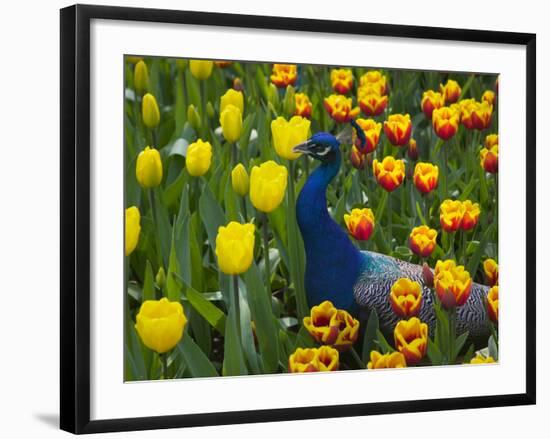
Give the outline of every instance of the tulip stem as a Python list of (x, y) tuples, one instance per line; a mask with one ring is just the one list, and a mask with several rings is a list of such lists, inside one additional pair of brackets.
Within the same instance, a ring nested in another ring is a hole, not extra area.
[(205, 139), (208, 135), (209, 130), (207, 124), (208, 120), (206, 106), (207, 106), (206, 85), (206, 80), (200, 80), (201, 105), (202, 127), (203, 135)]
[(231, 145), (231, 161), (232, 167), (235, 167), (237, 165), (238, 157), (237, 158), (238, 154), (237, 147), (235, 142), (232, 142)]
[(392, 215), (391, 202), (390, 204), (391, 198), (391, 192), (389, 192), (388, 195), (387, 200), (387, 204), (385, 208), (387, 213), (387, 218), (388, 222), (387, 226), (388, 230), (388, 240), (390, 251), (392, 250), (392, 241), (393, 243), (392, 234)]
[(162, 365), (163, 375), (163, 379), (168, 379), (168, 370), (167, 357), (167, 353), (162, 353), (164, 354), (160, 354), (160, 357)]
[(158, 254), (158, 260), (159, 266), (163, 266), (162, 261), (162, 254), (160, 244), (160, 237), (157, 226), (156, 213), (154, 199), (153, 188), (147, 190), (148, 199), (151, 211), (152, 220), (154, 231), (156, 250)]
[(238, 275), (232, 275), (233, 285), (233, 290), (234, 294), (233, 303), (235, 313), (235, 317), (237, 329), (237, 333), (240, 339), (242, 336), (241, 332), (240, 317), (240, 306), (239, 302), (240, 298), (239, 289), (239, 279)]
[(309, 177), (310, 172), (309, 167), (309, 157), (308, 159), (307, 155), (303, 155), (304, 168), (306, 176), (306, 178)]
[(264, 255), (265, 263), (265, 267), (266, 287), (270, 298), (272, 293), (271, 288), (270, 269), (269, 250), (269, 246), (268, 223), (268, 217), (266, 213), (264, 213), (263, 223), (262, 228), (263, 239)]
[(243, 212), (243, 218), (245, 222), (248, 222), (248, 218), (246, 202), (246, 197), (242, 196), (244, 197), (241, 197), (242, 206)]

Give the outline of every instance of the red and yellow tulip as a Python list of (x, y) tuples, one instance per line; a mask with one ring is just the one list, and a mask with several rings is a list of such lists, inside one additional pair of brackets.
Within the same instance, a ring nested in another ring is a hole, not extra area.
[(373, 350), (370, 354), (370, 360), (367, 365), (367, 369), (374, 369), (397, 368), (402, 368), (407, 367), (405, 356), (399, 352), (395, 352), (383, 354), (377, 351)]
[(355, 145), (352, 145), (351, 149), (350, 150), (350, 161), (353, 167), (359, 170), (363, 169), (365, 163), (366, 155), (361, 152)]
[(404, 355), (407, 365), (414, 365), (419, 363), (426, 353), (428, 341), (428, 326), (426, 323), (422, 323), (417, 317), (413, 317), (408, 320), (401, 320), (396, 326), (394, 330), (394, 339), (397, 350)]
[(449, 260), (443, 261), (439, 260), (436, 264), (434, 276), (434, 284), (436, 292), (442, 305), (446, 309), (450, 309), (464, 305), (470, 296), (472, 285), (472, 280), (468, 271), (465, 270), (464, 266), (457, 266), (455, 260)]
[(489, 128), (492, 119), (493, 105), (486, 101), (478, 102), (473, 99), (468, 99), (460, 101), (460, 103), (462, 124), (467, 128), (481, 130)]
[(484, 272), (486, 276), (488, 282), (490, 286), (498, 285), (499, 275), (499, 268), (497, 263), (494, 259), (488, 258), (483, 263)]
[(421, 193), (426, 194), (432, 191), (436, 188), (438, 184), (439, 170), (438, 166), (430, 163), (420, 162), (416, 164), (414, 171), (413, 180), (416, 187)]
[(386, 77), (381, 72), (377, 70), (368, 71), (360, 77), (360, 86), (363, 87), (368, 86), (374, 88), (379, 95), (383, 95), (387, 94), (387, 84)]
[(344, 220), (350, 234), (357, 240), (367, 240), (371, 237), (375, 224), (375, 218), (371, 209), (367, 208), (353, 208), (350, 214), (344, 214)]
[(494, 285), (489, 291), (487, 297), (487, 309), (489, 317), (494, 323), (498, 323), (498, 319), (499, 297), (499, 285)]
[(457, 81), (449, 79), (445, 85), (440, 84), (440, 91), (443, 95), (445, 99), (445, 102), (450, 103), (455, 103), (459, 98), (462, 91), (460, 86)]
[(379, 142), (380, 134), (382, 128), (382, 124), (377, 122), (372, 119), (366, 119), (360, 118), (356, 120), (356, 121), (363, 131), (366, 138), (366, 142), (362, 146), (360, 138), (356, 135), (354, 130), (355, 144), (363, 154), (367, 154), (373, 152), (376, 148)]
[(300, 116), (306, 118), (311, 118), (312, 110), (312, 104), (308, 96), (304, 93), (295, 93), (295, 115)]
[(339, 123), (346, 123), (357, 116), (360, 111), (359, 107), (353, 107), (352, 99), (342, 95), (337, 94), (333, 94), (324, 99), (324, 106), (326, 110), (332, 119)]
[(272, 73), (270, 78), (272, 83), (279, 88), (285, 88), (289, 85), (294, 85), (297, 79), (297, 66), (293, 64), (274, 64), (272, 69)]
[(288, 372), (293, 373), (318, 372), (334, 371), (339, 369), (339, 354), (337, 350), (327, 346), (322, 346), (319, 348), (299, 348), (289, 357)]
[(396, 146), (403, 146), (407, 144), (411, 136), (412, 126), (411, 120), (409, 114), (392, 114), (388, 118), (384, 123), (384, 132), (390, 143)]
[(362, 111), (368, 116), (377, 116), (383, 113), (387, 106), (388, 100), (388, 96), (379, 93), (380, 87), (371, 85), (365, 85), (358, 88), (357, 101)]
[(480, 154), (480, 163), (483, 168), (486, 172), (493, 173), (498, 173), (498, 134), (491, 134), (486, 137), (485, 142), (485, 147), (481, 149)]
[(486, 90), (483, 94), (481, 100), (486, 102), (494, 106), (496, 101), (496, 97), (495, 92), (494, 92), (491, 90)]
[(460, 120), (460, 109), (454, 105), (449, 107), (443, 107), (435, 109), (432, 114), (432, 123), (434, 131), (442, 140), (448, 140), (457, 133)]
[(432, 119), (432, 114), (434, 110), (443, 107), (445, 104), (445, 97), (440, 93), (432, 90), (428, 90), (423, 93), (421, 104), (421, 108), (426, 117), (430, 120)]
[(463, 215), (461, 225), (462, 230), (468, 231), (474, 228), (477, 224), (479, 220), (479, 216), (481, 211), (478, 203), (474, 203), (473, 204), (471, 200), (467, 200), (462, 203), (464, 212)]
[(376, 158), (373, 162), (373, 172), (379, 185), (387, 191), (391, 192), (401, 185), (405, 176), (405, 165), (403, 160), (396, 159), (392, 156), (387, 156), (380, 163)]
[(354, 80), (352, 72), (350, 69), (332, 69), (330, 76), (332, 87), (336, 93), (342, 94), (346, 94), (352, 89)]
[(437, 232), (435, 229), (432, 229), (425, 225), (414, 227), (409, 236), (409, 247), (418, 257), (425, 258), (431, 255), (434, 250), (436, 246)]
[(458, 200), (452, 200), (448, 199), (443, 201), (440, 206), (440, 224), (443, 230), (449, 233), (457, 231), (461, 226), (464, 213), (464, 207), (462, 202)]
[(400, 278), (392, 285), (389, 297), (390, 303), (395, 314), (402, 318), (407, 318), (415, 316), (420, 312), (422, 301), (422, 288), (418, 282), (405, 278)]

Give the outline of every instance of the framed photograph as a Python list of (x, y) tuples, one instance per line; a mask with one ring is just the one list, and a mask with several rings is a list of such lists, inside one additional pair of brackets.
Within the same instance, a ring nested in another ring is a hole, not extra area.
[(83, 433), (535, 404), (535, 80), (535, 35), (516, 33), (180, 11), (78, 5), (61, 9), (61, 429)]

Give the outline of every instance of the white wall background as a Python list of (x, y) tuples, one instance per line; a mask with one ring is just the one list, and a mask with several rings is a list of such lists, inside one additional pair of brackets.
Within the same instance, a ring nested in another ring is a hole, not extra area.
[[(55, 0), (5, 3), (1, 16), (0, 85), (0, 231), (0, 340), (1, 344), (0, 365), (0, 429), (4, 438), (33, 437), (48, 438), (66, 436), (56, 428), (58, 420), (59, 222), (59, 18), (58, 9), (71, 2)], [(546, 297), (545, 268), (550, 259), (544, 250), (550, 246), (549, 234), (545, 234), (548, 213), (545, 194), (550, 188), (544, 176), (550, 152), (542, 146), (548, 143), (546, 102), (550, 99), (550, 90), (545, 80), (549, 75), (550, 30), (546, 24), (548, 14), (542, 1), (524, 0), (519, 8), (516, 2), (465, 0), (454, 2), (393, 0), (391, 4), (358, 0), (339, 2), (315, 2), (288, 0), (268, 2), (237, 0), (205, 0), (191, 3), (165, 0), (149, 1), (104, 0), (99, 2), (89, 0), (88, 3), (318, 18), (435, 26), (476, 28), (537, 33), (538, 57), (538, 208), (538, 406), (322, 420), (130, 433), (124, 436), (165, 438), (186, 436), (190, 438), (239, 437), (305, 437), (322, 432), (323, 437), (347, 436), (378, 437), (397, 434), (428, 439), (443, 436), (449, 439), (476, 436), (506, 437), (546, 429), (546, 417), (550, 409), (550, 381), (544, 373), (548, 366), (548, 321), (544, 319), (544, 310), (550, 303)]]

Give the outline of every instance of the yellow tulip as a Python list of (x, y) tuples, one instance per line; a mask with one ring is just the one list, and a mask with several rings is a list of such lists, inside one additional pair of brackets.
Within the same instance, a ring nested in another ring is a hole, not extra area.
[(181, 339), (183, 335), (183, 331), (187, 320), (184, 314), (182, 305), (178, 302), (172, 302), (165, 298), (158, 300), (148, 300), (143, 302), (137, 315), (135, 328), (145, 346), (161, 354), (173, 349)]
[(149, 128), (153, 129), (157, 127), (160, 121), (160, 111), (155, 97), (152, 94), (148, 93), (143, 96), (142, 105), (142, 116), (144, 124)]
[(242, 91), (237, 91), (233, 89), (228, 89), (226, 93), (220, 97), (220, 114), (225, 109), (227, 105), (233, 105), (239, 109), (244, 114), (244, 99)]
[(139, 60), (136, 64), (134, 68), (134, 85), (136, 92), (140, 95), (144, 93), (148, 89), (149, 85), (149, 79), (148, 70), (147, 66), (143, 60)]
[(161, 159), (159, 151), (148, 146), (138, 155), (136, 166), (136, 179), (143, 188), (153, 188), (157, 186), (161, 183), (163, 175), (163, 171)]
[(197, 141), (188, 146), (186, 157), (186, 167), (189, 174), (196, 177), (204, 175), (209, 169), (211, 165), (212, 153), (212, 147), (210, 143), (198, 139)]
[(139, 239), (141, 229), (140, 222), (140, 214), (139, 209), (135, 206), (131, 206), (125, 210), (125, 255), (128, 256), (134, 251), (137, 246)]
[(380, 352), (372, 350), (370, 354), (370, 360), (367, 365), (367, 369), (374, 369), (397, 368), (403, 368), (407, 366), (406, 362), (405, 357), (402, 353), (398, 352), (387, 353), (383, 355)]
[(248, 192), (250, 183), (248, 174), (244, 166), (240, 163), (233, 168), (231, 174), (231, 178), (233, 190), (239, 195), (244, 197)]
[(239, 108), (232, 104), (227, 104), (223, 110), (220, 115), (220, 122), (222, 129), (222, 133), (224, 137), (227, 142), (232, 143), (236, 142), (240, 137), (242, 129), (242, 113)]
[(253, 256), (255, 236), (255, 229), (254, 225), (250, 223), (242, 224), (232, 221), (226, 226), (219, 226), (218, 233), (216, 239), (216, 254), (220, 270), (225, 274), (234, 275), (241, 274), (248, 270), (253, 261)]
[(486, 364), (495, 363), (495, 360), (490, 356), (486, 357), (480, 354), (477, 354), (476, 357), (472, 358), (470, 362), (470, 364)]
[(286, 191), (288, 172), (286, 167), (279, 165), (275, 162), (270, 160), (252, 168), (250, 180), (250, 199), (255, 208), (263, 212), (269, 213), (277, 208), (283, 200)]
[(200, 80), (204, 80), (210, 77), (213, 67), (213, 61), (199, 60), (190, 60), (189, 65), (191, 73), (196, 79)]
[(307, 119), (300, 116), (294, 116), (288, 121), (282, 117), (279, 117), (271, 122), (271, 130), (273, 139), (273, 143), (277, 154), (281, 157), (289, 160), (293, 160), (299, 157), (301, 153), (296, 153), (292, 151), (292, 148), (297, 145), (306, 141), (308, 137), (311, 122)]

